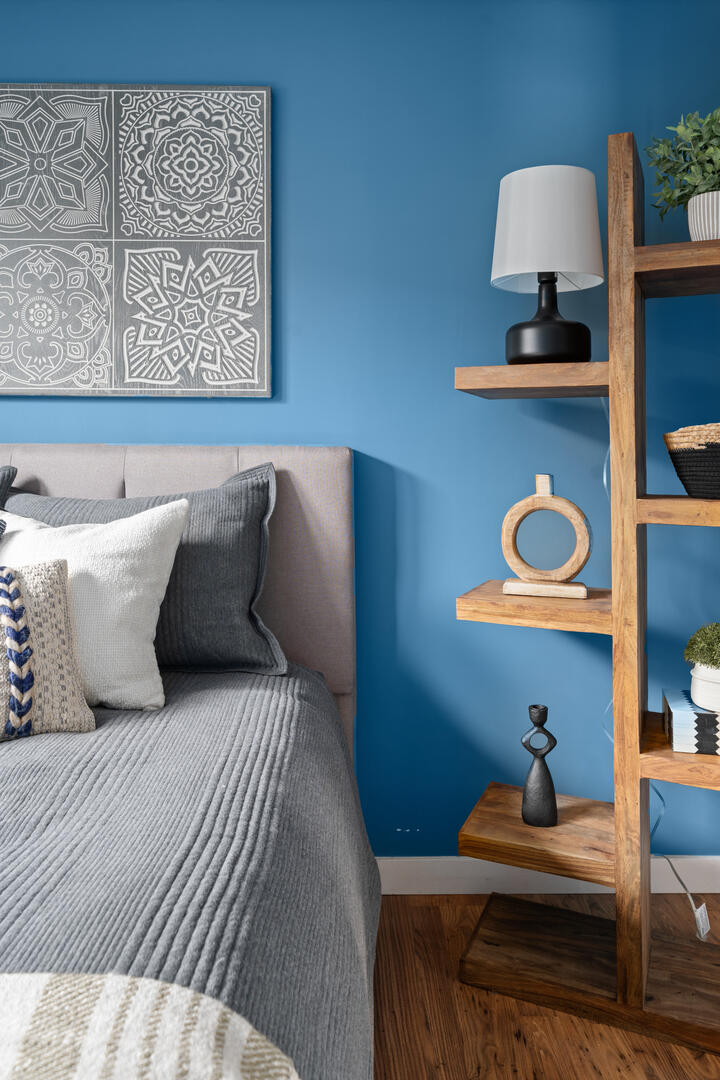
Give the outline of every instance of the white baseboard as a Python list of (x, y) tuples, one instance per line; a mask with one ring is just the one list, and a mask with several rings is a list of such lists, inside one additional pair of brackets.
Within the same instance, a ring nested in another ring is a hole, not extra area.
[[(612, 892), (607, 888), (599, 885), (466, 857), (449, 856), (445, 857), (378, 857), (383, 894), (486, 894), (494, 891), (504, 893), (567, 893)], [(672, 856), (673, 862), (691, 892), (700, 893), (720, 892), (720, 856)], [(674, 893), (683, 891), (663, 856), (652, 856), (652, 892)]]

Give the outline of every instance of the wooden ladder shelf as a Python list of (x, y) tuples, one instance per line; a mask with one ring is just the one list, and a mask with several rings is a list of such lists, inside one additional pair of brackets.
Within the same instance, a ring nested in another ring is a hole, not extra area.
[(651, 938), (648, 785), (651, 778), (720, 791), (720, 757), (674, 753), (668, 745), (658, 715), (647, 711), (646, 634), (646, 526), (656, 524), (720, 526), (720, 501), (646, 494), (644, 299), (720, 292), (720, 242), (643, 246), (644, 195), (642, 173), (632, 133), (610, 136), (608, 144), (609, 292), (609, 363), (497, 366), (456, 369), (456, 388), (489, 398), (609, 396), (612, 485), (612, 590), (592, 590), (587, 602), (502, 595), (499, 582), (486, 582), (457, 599), (458, 619), (613, 635), (614, 758), (615, 804), (559, 795), (559, 826), (545, 830), (526, 827), (520, 817), (520, 789), (491, 783), (459, 833), (459, 853), (613, 886), (616, 898), (616, 921), (510, 897), (491, 896), (462, 960), (459, 975), (465, 983), (720, 1053), (720, 947), (700, 942)]

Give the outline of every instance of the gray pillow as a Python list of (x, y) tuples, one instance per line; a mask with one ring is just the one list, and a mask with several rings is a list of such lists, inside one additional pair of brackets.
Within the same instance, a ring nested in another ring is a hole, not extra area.
[(5, 500), (7, 496), (17, 472), (16, 468), (9, 466), (0, 466), (0, 507), (4, 506)]
[(83, 523), (105, 523), (130, 516), (161, 504), (187, 498), (190, 510), (158, 621), (155, 645), (159, 666), (168, 668), (241, 670), (266, 674), (286, 674), (288, 663), (276, 639), (254, 610), (263, 586), (268, 552), (268, 523), (274, 507), (276, 491), (274, 466), (268, 463), (234, 476), (217, 488), (179, 494), (118, 499), (97, 500), (43, 496), (13, 489), (5, 502), (5, 510), (55, 526)]

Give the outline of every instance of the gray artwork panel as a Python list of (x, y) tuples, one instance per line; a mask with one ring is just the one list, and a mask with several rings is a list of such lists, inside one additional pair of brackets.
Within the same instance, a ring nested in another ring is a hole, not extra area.
[(0, 394), (270, 396), (270, 295), (269, 88), (249, 87), (76, 86), (0, 85)]
[(187, 393), (202, 386), (207, 394), (234, 393), (256, 386), (261, 359), (265, 350), (267, 313), (261, 286), (263, 245), (240, 243), (159, 241), (155, 242), (115, 244), (115, 356), (121, 360), (123, 385), (144, 394)]
[(33, 242), (24, 240), (0, 242), (0, 393), (53, 393), (57, 394), (110, 393), (113, 384), (112, 329), (112, 244), (96, 242)]
[(112, 176), (112, 102), (110, 93), (99, 88), (76, 92), (69, 88), (52, 91), (21, 87), (3, 90), (0, 96), (0, 237), (59, 238), (96, 238), (112, 236), (111, 180)]
[(177, 92), (160, 88), (153, 91), (128, 91), (117, 96), (117, 205), (120, 217), (118, 237), (250, 239), (265, 239), (264, 100), (259, 94), (217, 90), (212, 93)]

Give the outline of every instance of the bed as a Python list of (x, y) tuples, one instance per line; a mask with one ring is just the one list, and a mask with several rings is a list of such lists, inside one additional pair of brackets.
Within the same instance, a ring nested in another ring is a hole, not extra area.
[(166, 706), (155, 714), (97, 709), (95, 732), (39, 736), (0, 745), (0, 780), (3, 796), (0, 824), (0, 971), (133, 975), (204, 993), (240, 1015), (292, 1059), (301, 1080), (369, 1080), (372, 1074), (372, 970), (379, 898), (377, 869), (367, 842), (352, 767), (355, 678), (351, 453), (345, 448), (267, 447), (163, 447), (0, 445), (0, 461), (18, 467), (17, 486), (40, 493), (101, 499), (209, 488), (245, 468), (271, 460), (277, 469), (278, 489), (262, 613), (291, 661), (289, 675), (165, 672)]

